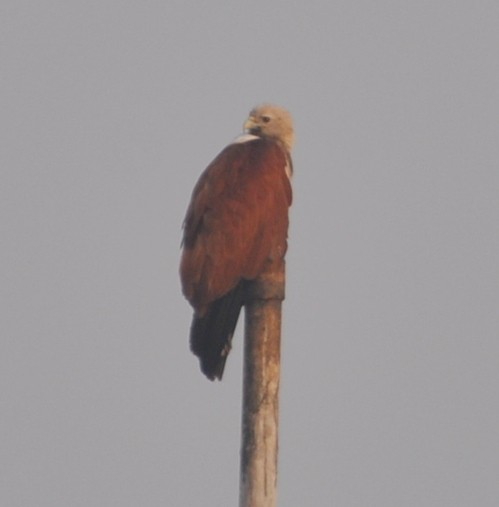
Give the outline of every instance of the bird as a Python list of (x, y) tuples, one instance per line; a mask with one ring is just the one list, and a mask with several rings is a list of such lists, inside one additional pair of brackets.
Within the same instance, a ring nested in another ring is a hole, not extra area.
[(291, 153), (295, 138), (291, 114), (284, 108), (270, 104), (262, 104), (252, 109), (243, 126), (244, 132), (221, 151), (202, 173), (194, 188), (183, 224), (182, 251), (180, 265), (180, 275), (183, 294), (193, 308), (193, 317), (190, 332), (190, 349), (199, 359), (201, 372), (210, 380), (221, 380), (237, 322), (251, 283), (277, 262), (283, 262), (286, 253), (289, 221), (289, 208), (292, 202), (291, 180), (293, 169)]

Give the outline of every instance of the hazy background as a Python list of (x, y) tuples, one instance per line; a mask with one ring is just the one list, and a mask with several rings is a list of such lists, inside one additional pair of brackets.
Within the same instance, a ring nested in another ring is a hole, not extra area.
[(294, 113), (297, 135), (287, 294), (284, 311), (279, 498), (282, 507), (496, 507), (499, 503), (499, 242), (498, 233), (499, 3), (494, 1), (210, 1), (2, 1), (0, 8), (0, 158), (1, 176), (0, 505), (7, 507), (94, 507), (235, 506), (238, 498), (242, 339), (239, 329), (222, 383), (211, 383), (202, 376), (187, 344), (191, 310), (181, 295), (177, 273), (182, 220), (195, 181), (208, 162), (238, 133), (250, 107), (265, 100), (282, 104)]

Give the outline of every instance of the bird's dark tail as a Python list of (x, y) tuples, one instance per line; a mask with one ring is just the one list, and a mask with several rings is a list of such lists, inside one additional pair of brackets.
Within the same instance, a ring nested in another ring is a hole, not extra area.
[(244, 300), (247, 281), (241, 280), (236, 287), (226, 294), (212, 303), (203, 317), (194, 316), (190, 333), (190, 343), (192, 352), (199, 357), (201, 370), (211, 381), (217, 378), (221, 380), (226, 360), (231, 347), (232, 338)]

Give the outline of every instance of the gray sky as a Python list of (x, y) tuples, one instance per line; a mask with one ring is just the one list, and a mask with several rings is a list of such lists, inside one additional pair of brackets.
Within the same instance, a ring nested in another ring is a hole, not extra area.
[(0, 9), (1, 195), (0, 505), (9, 507), (224, 506), (237, 505), (241, 396), (241, 330), (237, 334), (222, 383), (207, 382), (187, 347), (191, 310), (180, 294), (178, 275), (180, 227), (194, 183), (208, 162), (237, 134), (250, 108), (261, 101), (277, 102), (293, 111), (297, 135), (287, 294), (284, 310), (279, 498), (281, 506), (401, 507), (497, 507), (499, 499), (499, 315), (498, 224), (499, 3), (484, 1), (213, 2), (73, 2), (4, 0)]

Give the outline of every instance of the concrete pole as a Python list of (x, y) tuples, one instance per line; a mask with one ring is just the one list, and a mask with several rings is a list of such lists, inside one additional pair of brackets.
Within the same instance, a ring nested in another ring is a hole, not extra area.
[(260, 276), (251, 286), (245, 308), (245, 330), (242, 429), (240, 482), (240, 507), (276, 507), (277, 500), (278, 431), (279, 409), (281, 306), (284, 295), (285, 278), (284, 273), (284, 263), (277, 270)]

